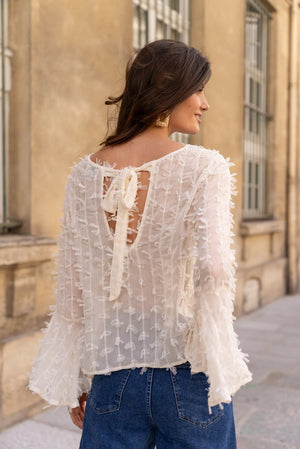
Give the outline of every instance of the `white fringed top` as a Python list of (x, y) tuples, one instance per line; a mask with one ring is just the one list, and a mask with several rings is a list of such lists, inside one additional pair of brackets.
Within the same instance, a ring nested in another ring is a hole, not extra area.
[[(29, 388), (38, 393), (48, 402), (55, 405), (78, 406), (78, 396), (90, 389), (91, 375), (110, 372), (124, 368), (145, 367), (170, 368), (187, 361), (191, 364), (192, 373), (203, 371), (209, 376), (209, 406), (231, 401), (231, 396), (244, 384), (252, 379), (233, 327), (233, 303), (235, 291), (235, 251), (231, 248), (233, 224), (231, 210), (235, 179), (230, 173), (231, 162), (216, 151), (192, 145), (186, 146), (141, 166), (116, 169), (107, 163), (95, 164), (88, 155), (74, 166), (66, 187), (64, 220), (59, 245), (59, 253), (56, 304), (30, 378)], [(134, 240), (128, 237), (132, 233), (132, 211), (139, 212), (138, 197), (143, 188), (147, 197), (136, 227)], [(147, 183), (142, 183), (142, 173), (148, 175)]]

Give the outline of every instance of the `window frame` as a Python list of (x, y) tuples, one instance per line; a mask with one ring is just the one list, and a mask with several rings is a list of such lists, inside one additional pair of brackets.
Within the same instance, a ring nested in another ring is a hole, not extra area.
[[(259, 0), (246, 0), (245, 25), (245, 79), (244, 102), (244, 133), (243, 152), (244, 164), (243, 195), (243, 219), (264, 219), (270, 217), (270, 212), (268, 209), (268, 149), (269, 145), (268, 136), (268, 122), (270, 118), (268, 111), (268, 85), (269, 63), (268, 59), (269, 41), (269, 34), (271, 14), (262, 4)], [(247, 26), (247, 19), (251, 14), (254, 19), (256, 17), (261, 29)], [(261, 40), (255, 42), (254, 37), (255, 33), (260, 33)], [(258, 64), (253, 64), (253, 59), (259, 60)]]
[(5, 229), (6, 225), (9, 226), (8, 219), (9, 214), (8, 203), (8, 188), (9, 184), (8, 179), (8, 148), (9, 142), (8, 138), (9, 132), (9, 96), (11, 89), (11, 59), (13, 55), (12, 51), (8, 47), (8, 6), (8, 0), (0, 0), (0, 53), (1, 57), (0, 70), (0, 97), (1, 101), (0, 112), (0, 130), (1, 134), (0, 143), (0, 227), (1, 225), (0, 231)]
[[(167, 38), (180, 40), (188, 44), (190, 39), (189, 32), (190, 24), (189, 15), (190, 9), (189, 0), (182, 0), (172, 1), (178, 5), (178, 7), (172, 9), (170, 0), (133, 0), (134, 10), (133, 41), (134, 50), (137, 51), (147, 43), (151, 42), (157, 39)], [(159, 20), (165, 27), (165, 32), (163, 36), (158, 34), (157, 24)], [(142, 21), (141, 20), (142, 14), (147, 20), (146, 26), (141, 28)], [(179, 33), (176, 37), (172, 35), (172, 31)], [(140, 19), (140, 23), (136, 20), (138, 15)]]

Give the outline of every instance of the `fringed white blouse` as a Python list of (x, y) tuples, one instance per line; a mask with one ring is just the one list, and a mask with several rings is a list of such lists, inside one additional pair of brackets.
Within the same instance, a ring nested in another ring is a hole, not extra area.
[[(209, 406), (230, 402), (233, 394), (244, 384), (252, 379), (233, 327), (233, 303), (235, 291), (235, 251), (231, 248), (233, 223), (231, 210), (235, 179), (230, 170), (231, 163), (217, 151), (191, 145), (186, 146), (138, 167), (115, 168), (107, 163), (94, 163), (88, 155), (74, 166), (66, 186), (65, 209), (61, 236), (59, 240), (59, 254), (56, 305), (31, 374), (29, 388), (41, 395), (49, 404), (77, 407), (80, 394), (90, 391), (91, 375), (128, 368), (143, 367), (170, 368), (187, 361), (191, 364), (192, 373), (203, 371), (210, 377)], [(132, 211), (138, 211), (137, 196), (142, 189), (146, 190), (146, 201), (136, 227), (135, 239), (130, 241)], [(143, 184), (140, 177), (143, 172), (148, 174), (148, 182)]]

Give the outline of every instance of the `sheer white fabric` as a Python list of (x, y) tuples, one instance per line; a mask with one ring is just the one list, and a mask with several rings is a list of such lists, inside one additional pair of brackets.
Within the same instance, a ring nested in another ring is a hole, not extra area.
[[(169, 368), (189, 360), (193, 374), (202, 370), (208, 375), (210, 383), (209, 406), (231, 401), (231, 396), (244, 384), (251, 380), (246, 357), (240, 350), (238, 339), (233, 328), (233, 304), (235, 289), (235, 253), (231, 246), (233, 238), (231, 210), (235, 179), (229, 170), (232, 163), (217, 151), (191, 145), (182, 148), (141, 166), (116, 169), (108, 164), (96, 164), (87, 156), (74, 166), (66, 187), (64, 222), (60, 239), (56, 305), (31, 374), (29, 388), (38, 393), (51, 404), (77, 407), (79, 395), (90, 390), (90, 379), (93, 374), (106, 374), (119, 369), (139, 367), (152, 367)], [(127, 237), (133, 234), (130, 211), (137, 209), (136, 199), (137, 191), (144, 188), (147, 195), (134, 240)], [(145, 171), (150, 175), (148, 185), (142, 185), (138, 177)], [(116, 222), (113, 231), (108, 215)], [(111, 181), (105, 191), (104, 186), (107, 179)]]

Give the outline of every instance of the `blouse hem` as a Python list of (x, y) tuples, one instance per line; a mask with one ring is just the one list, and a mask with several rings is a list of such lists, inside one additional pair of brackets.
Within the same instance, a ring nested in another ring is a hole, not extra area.
[(188, 362), (187, 358), (182, 360), (171, 363), (161, 365), (156, 365), (147, 363), (131, 364), (114, 367), (110, 369), (106, 369), (94, 371), (86, 371), (81, 368), (82, 371), (85, 375), (90, 376), (101, 374), (109, 374), (113, 372), (126, 369), (151, 368), (162, 369), (173, 368), (177, 366)]

